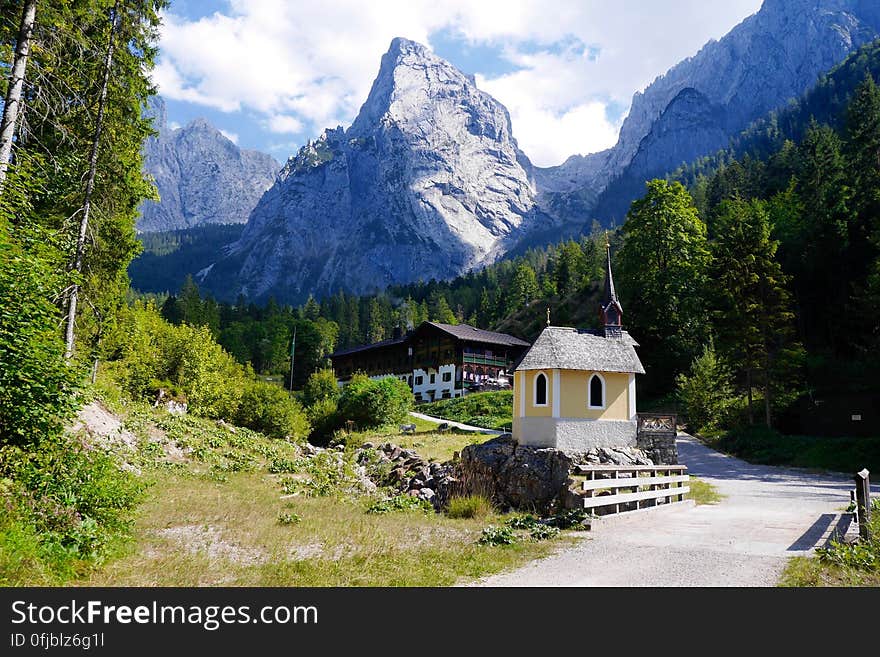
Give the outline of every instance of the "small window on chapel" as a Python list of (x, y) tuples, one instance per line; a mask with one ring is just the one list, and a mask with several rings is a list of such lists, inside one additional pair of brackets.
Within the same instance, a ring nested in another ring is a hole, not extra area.
[(543, 406), (547, 405), (547, 378), (545, 374), (539, 373), (535, 380), (535, 398), (534, 405), (539, 406)]
[(604, 389), (604, 383), (602, 378), (598, 375), (594, 374), (589, 381), (588, 392), (588, 404), (590, 408), (605, 408)]

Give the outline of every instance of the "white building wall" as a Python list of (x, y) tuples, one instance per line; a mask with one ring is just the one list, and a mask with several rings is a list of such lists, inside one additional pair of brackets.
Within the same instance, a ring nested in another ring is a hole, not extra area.
[[(463, 390), (455, 390), (456, 380), (456, 368), (454, 364), (440, 365), (438, 371), (431, 368), (425, 370), (416, 368), (413, 372), (413, 393), (424, 401), (431, 401), (443, 399), (446, 392), (446, 398), (462, 395)], [(444, 374), (448, 375), (449, 381), (444, 381)], [(434, 375), (434, 383), (431, 383), (431, 375)], [(419, 377), (422, 377), (422, 383), (418, 383)]]

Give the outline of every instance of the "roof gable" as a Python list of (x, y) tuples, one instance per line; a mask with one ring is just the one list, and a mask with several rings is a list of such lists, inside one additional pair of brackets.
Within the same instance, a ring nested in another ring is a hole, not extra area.
[(605, 337), (603, 333), (566, 327), (546, 327), (517, 366), (516, 370), (557, 369), (584, 370), (605, 372), (646, 373), (634, 349), (637, 344), (625, 330), (619, 338)]

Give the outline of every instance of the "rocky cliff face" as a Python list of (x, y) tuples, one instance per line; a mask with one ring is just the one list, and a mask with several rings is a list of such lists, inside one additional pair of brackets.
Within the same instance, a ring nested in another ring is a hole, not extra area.
[(719, 41), (713, 41), (654, 81), (643, 93), (636, 93), (616, 146), (604, 154), (582, 158), (597, 168), (568, 194), (583, 195), (585, 190), (599, 196), (593, 213), (603, 221), (622, 220), (631, 201), (644, 190), (644, 179), (662, 175), (678, 166), (727, 146), (730, 139), (753, 121), (807, 91), (822, 74), (844, 59), (849, 52), (880, 36), (880, 4), (874, 0), (765, 0), (761, 10), (741, 23)]
[(549, 221), (537, 207), (536, 192), (524, 167), (532, 166), (517, 149), (506, 108), (476, 87), (473, 79), (418, 44), (398, 37), (383, 57), (379, 72), (367, 99), (349, 130), (331, 129), (301, 149), (283, 168), (277, 181), (258, 203), (240, 240), (232, 246), (229, 257), (217, 263), (203, 280), (206, 286), (219, 291), (231, 277), (234, 290), (260, 300), (272, 296), (290, 301), (302, 300), (310, 293), (322, 295), (343, 288), (352, 292), (365, 292), (391, 284), (429, 278), (448, 278), (497, 259), (526, 233)]
[(160, 202), (144, 202), (137, 225), (138, 230), (144, 232), (183, 229), (205, 224), (245, 223), (262, 195), (272, 184), (281, 165), (270, 156), (257, 151), (240, 149), (203, 118), (195, 120), (183, 128), (171, 131), (167, 126), (165, 108), (161, 98), (153, 97), (150, 110), (159, 133), (145, 143), (145, 170), (154, 177), (160, 196)]

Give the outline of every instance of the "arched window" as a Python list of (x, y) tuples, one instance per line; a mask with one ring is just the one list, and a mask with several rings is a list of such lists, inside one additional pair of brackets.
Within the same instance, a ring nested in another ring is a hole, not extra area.
[(599, 374), (593, 374), (590, 379), (588, 385), (588, 407), (594, 409), (605, 409), (605, 383), (603, 377)]
[(534, 401), (534, 406), (547, 406), (547, 376), (543, 373), (538, 373), (535, 378)]

